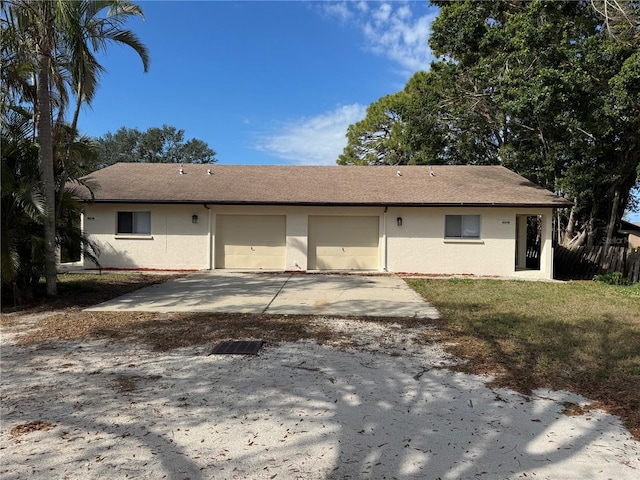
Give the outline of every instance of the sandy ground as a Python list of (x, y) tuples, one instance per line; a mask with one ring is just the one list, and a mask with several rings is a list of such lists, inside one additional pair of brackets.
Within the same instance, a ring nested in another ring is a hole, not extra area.
[(597, 410), (576, 417), (563, 414), (563, 402), (587, 404), (588, 400), (565, 392), (537, 391), (532, 397), (487, 387), (488, 378), (455, 373), (444, 368), (454, 362), (437, 346), (417, 346), (399, 328), (331, 318), (317, 319), (356, 333), (361, 348), (348, 350), (306, 342), (265, 345), (258, 356), (210, 356), (211, 344), (157, 353), (141, 345), (93, 340), (20, 346), (15, 343), (20, 332), (6, 329), (2, 336), (0, 390), (2, 421), (0, 431), (0, 478), (5, 479), (91, 479), (106, 478), (159, 479), (480, 479), (640, 479), (640, 442), (634, 441), (616, 418)]

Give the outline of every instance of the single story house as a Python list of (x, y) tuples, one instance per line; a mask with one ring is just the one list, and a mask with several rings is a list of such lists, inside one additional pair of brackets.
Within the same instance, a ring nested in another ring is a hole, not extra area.
[(634, 249), (640, 249), (640, 223), (634, 223), (623, 220), (620, 223), (620, 227), (618, 233), (622, 235), (626, 239), (628, 247)]
[[(283, 271), (342, 271), (346, 270), (447, 275), (451, 274), (553, 279), (552, 217), (555, 209), (569, 207), (571, 203), (501, 166), (282, 166), (119, 163), (84, 177), (93, 187), (94, 198), (86, 191), (80, 192), (86, 202), (81, 229), (99, 246), (102, 268), (195, 269), (253, 269)], [(537, 248), (538, 260), (533, 268), (526, 260), (528, 249)], [(87, 259), (84, 268), (95, 268)]]

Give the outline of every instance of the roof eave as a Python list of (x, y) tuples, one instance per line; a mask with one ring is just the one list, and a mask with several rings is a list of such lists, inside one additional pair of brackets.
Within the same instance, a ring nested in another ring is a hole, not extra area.
[(572, 203), (567, 201), (554, 203), (532, 202), (521, 203), (509, 202), (504, 203), (498, 202), (387, 202), (380, 201), (374, 202), (329, 202), (297, 201), (228, 201), (197, 199), (193, 200), (168, 200), (146, 199), (82, 199), (82, 203), (119, 204), (166, 204), (175, 205), (179, 204), (190, 205), (212, 205), (235, 206), (297, 206), (348, 207), (385, 207), (389, 206), (402, 207), (475, 207), (520, 208), (566, 208), (571, 207)]

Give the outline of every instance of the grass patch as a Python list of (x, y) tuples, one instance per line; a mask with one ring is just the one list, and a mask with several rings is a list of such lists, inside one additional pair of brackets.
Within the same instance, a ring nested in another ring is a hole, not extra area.
[(598, 406), (622, 417), (627, 427), (636, 438), (640, 438), (640, 286), (616, 286), (595, 282), (544, 283), (538, 282), (457, 279), (441, 280), (429, 279), (410, 279), (408, 284), (440, 310), (443, 316), (438, 322), (443, 340), (453, 342), (448, 351), (468, 362), (460, 367), (464, 372), (497, 374), (495, 385), (512, 388), (524, 393), (543, 387), (573, 391), (596, 401)]

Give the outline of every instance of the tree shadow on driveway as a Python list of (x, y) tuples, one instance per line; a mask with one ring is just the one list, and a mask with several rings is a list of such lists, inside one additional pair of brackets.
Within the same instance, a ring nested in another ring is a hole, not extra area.
[[(282, 478), (338, 479), (353, 478), (514, 478), (525, 475), (546, 478), (636, 478), (638, 464), (639, 444), (630, 440), (618, 420), (601, 412), (570, 418), (561, 414), (562, 402), (573, 395), (547, 392), (545, 396), (558, 398), (526, 397), (507, 390), (486, 388), (488, 379), (440, 369), (441, 356), (424, 346), (407, 346), (403, 355), (344, 350), (309, 342), (284, 343), (278, 346), (266, 345), (259, 356), (209, 356), (210, 345), (157, 352), (139, 344), (88, 340), (62, 341), (25, 346), (3, 345), (1, 382), (3, 478), (121, 477), (185, 479)], [(52, 422), (53, 429), (13, 436), (8, 433), (14, 427), (36, 420)]]

